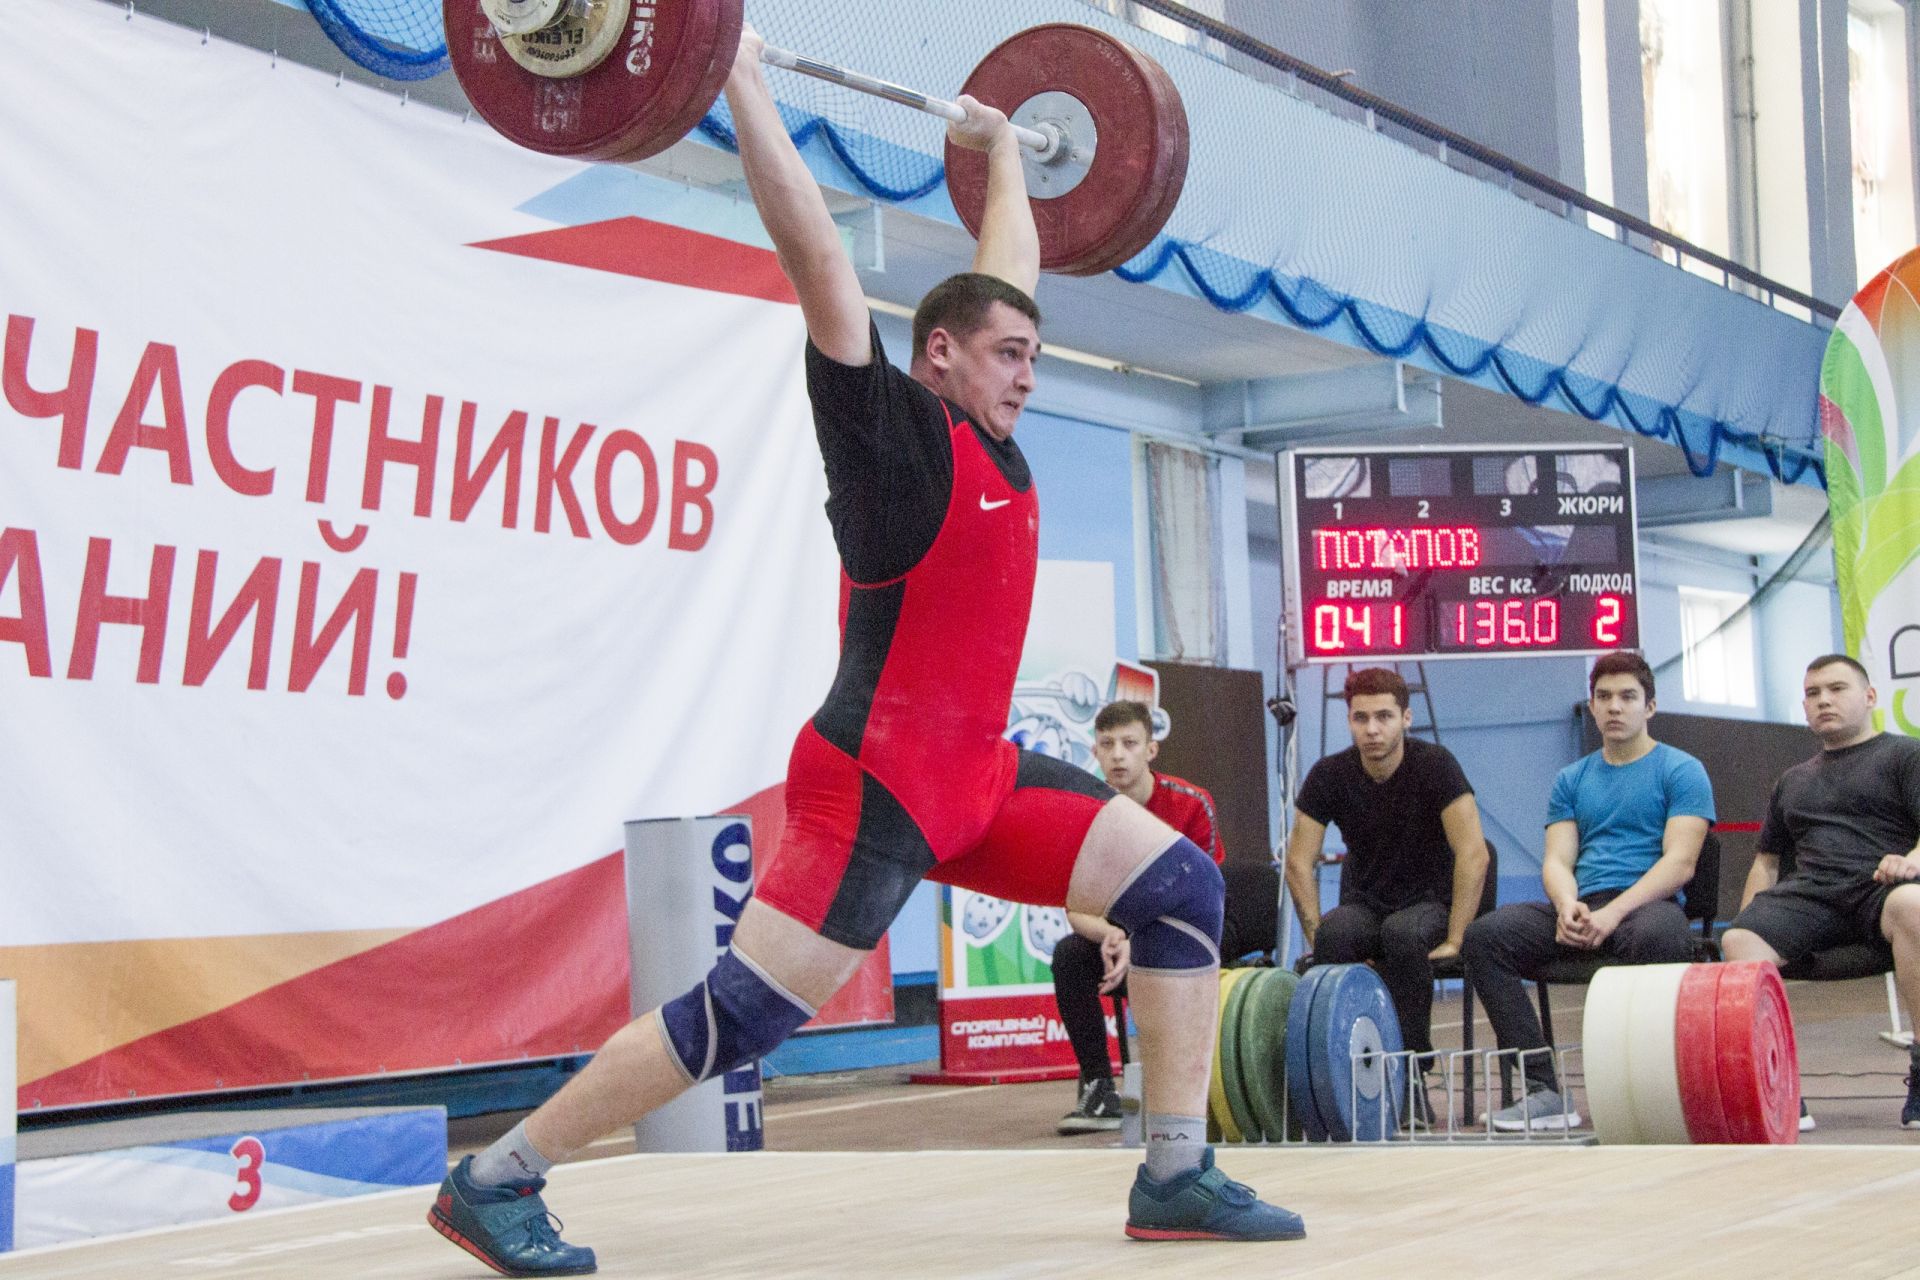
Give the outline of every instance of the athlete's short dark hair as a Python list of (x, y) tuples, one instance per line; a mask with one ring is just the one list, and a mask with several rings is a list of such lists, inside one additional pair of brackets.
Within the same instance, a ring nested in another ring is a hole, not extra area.
[(1094, 730), (1096, 734), (1117, 730), (1131, 723), (1140, 723), (1151, 740), (1153, 729), (1151, 710), (1144, 702), (1136, 700), (1120, 700), (1108, 704), (1099, 711), (1094, 720)]
[(1816, 658), (1807, 665), (1806, 672), (1810, 673), (1817, 669), (1836, 664), (1848, 666), (1861, 677), (1863, 686), (1871, 686), (1871, 676), (1863, 665), (1851, 656), (1841, 653), (1829, 653)]
[(1408, 709), (1410, 703), (1408, 686), (1398, 673), (1388, 668), (1364, 668), (1351, 671), (1345, 680), (1344, 697), (1349, 704), (1357, 696), (1389, 694), (1393, 696), (1398, 707), (1404, 711)]
[(1025, 315), (1038, 327), (1042, 318), (1036, 304), (1028, 294), (998, 277), (970, 272), (950, 276), (926, 294), (915, 313), (913, 324), (913, 347), (916, 360), (925, 351), (927, 340), (936, 328), (942, 328), (963, 339), (983, 326), (992, 303), (1000, 302)]
[(1640, 654), (1626, 650), (1617, 650), (1604, 655), (1595, 662), (1589, 676), (1589, 692), (1591, 698), (1599, 681), (1603, 676), (1625, 674), (1634, 676), (1643, 689), (1646, 700), (1650, 703), (1655, 700), (1655, 680), (1653, 670)]

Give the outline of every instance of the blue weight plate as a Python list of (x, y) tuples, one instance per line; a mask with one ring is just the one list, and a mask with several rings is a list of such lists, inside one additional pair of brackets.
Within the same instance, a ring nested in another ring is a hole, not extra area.
[(1322, 966), (1311, 969), (1301, 978), (1288, 1008), (1284, 1054), (1288, 1099), (1292, 1119), (1299, 1124), (1307, 1141), (1326, 1141), (1329, 1135), (1321, 1119), (1311, 1082), (1312, 1037), (1310, 1029), (1316, 994), (1321, 988), (1330, 967)]
[(1311, 1012), (1309, 1052), (1311, 1084), (1317, 1114), (1333, 1141), (1383, 1141), (1396, 1133), (1406, 1093), (1404, 1062), (1382, 1056), (1403, 1049), (1397, 1013), (1383, 981), (1366, 965), (1329, 965)]

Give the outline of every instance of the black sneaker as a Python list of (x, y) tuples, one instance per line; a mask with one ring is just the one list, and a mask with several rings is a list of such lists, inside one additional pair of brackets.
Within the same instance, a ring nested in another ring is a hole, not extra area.
[(1906, 1080), (1908, 1092), (1901, 1118), (1901, 1124), (1904, 1129), (1920, 1130), (1920, 1063), (1911, 1068)]
[(1103, 1077), (1094, 1080), (1081, 1082), (1076, 1106), (1058, 1122), (1057, 1132), (1064, 1135), (1119, 1130), (1122, 1122), (1121, 1100), (1111, 1078)]

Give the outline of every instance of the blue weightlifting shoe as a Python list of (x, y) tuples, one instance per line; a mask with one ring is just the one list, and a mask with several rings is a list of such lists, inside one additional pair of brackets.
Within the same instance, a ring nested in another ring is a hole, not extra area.
[(559, 1238), (557, 1220), (551, 1217), (539, 1193), (547, 1183), (541, 1178), (530, 1183), (496, 1187), (481, 1186), (471, 1180), (472, 1155), (467, 1157), (447, 1174), (427, 1218), (434, 1229), (501, 1274), (512, 1277), (570, 1276), (593, 1274), (598, 1266), (592, 1249), (569, 1245)]
[(1138, 1172), (1130, 1196), (1126, 1235), (1137, 1240), (1279, 1241), (1300, 1239), (1306, 1235), (1301, 1216), (1260, 1201), (1253, 1189), (1230, 1179), (1215, 1166), (1213, 1149), (1208, 1147), (1199, 1166), (1160, 1183), (1148, 1177), (1144, 1164)]

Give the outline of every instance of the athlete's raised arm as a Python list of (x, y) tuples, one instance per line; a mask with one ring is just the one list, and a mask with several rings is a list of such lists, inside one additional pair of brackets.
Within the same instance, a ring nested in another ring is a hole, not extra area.
[(949, 125), (949, 137), (958, 145), (986, 152), (988, 161), (987, 193), (972, 271), (1000, 278), (1032, 297), (1038, 281), (1040, 254), (1038, 235), (1025, 184), (1020, 145), (1003, 113), (962, 94), (956, 101), (968, 115), (965, 121)]
[(750, 27), (745, 29), (726, 87), (746, 181), (762, 221), (773, 240), (781, 267), (795, 288), (810, 338), (823, 355), (843, 365), (863, 366), (871, 362), (870, 319), (863, 290), (818, 187), (787, 132), (764, 79), (761, 58), (764, 41)]

